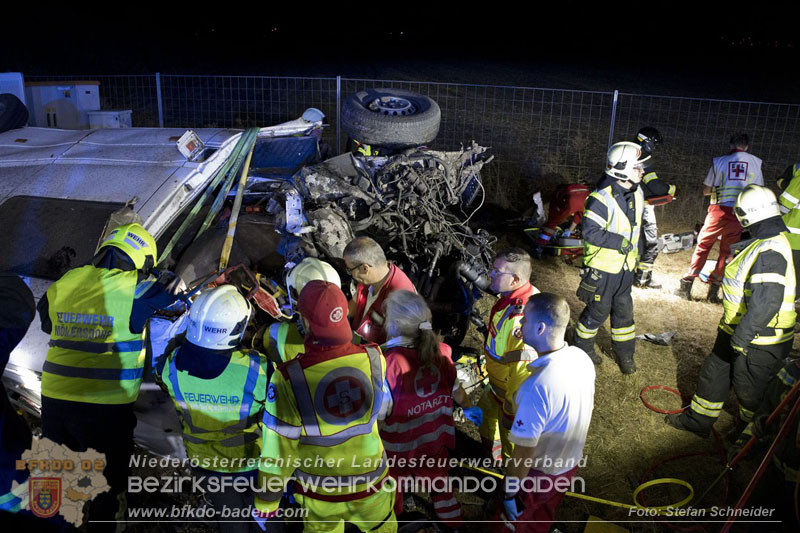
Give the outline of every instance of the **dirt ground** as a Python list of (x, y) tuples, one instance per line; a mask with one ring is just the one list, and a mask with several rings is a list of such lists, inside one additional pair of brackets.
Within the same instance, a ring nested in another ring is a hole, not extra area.
[[(610, 338), (608, 321), (598, 333), (598, 346), (606, 355), (605, 361), (597, 370), (595, 408), (585, 450), (587, 465), (578, 472), (585, 482), (585, 495), (630, 505), (635, 488), (645, 481), (657, 478), (678, 478), (691, 484), (697, 499), (723, 469), (724, 457), (720, 451), (727, 442), (701, 438), (674, 429), (664, 423), (664, 416), (647, 408), (639, 397), (642, 389), (651, 385), (667, 386), (680, 391), (682, 399), (666, 391), (656, 390), (646, 393), (646, 400), (662, 409), (678, 409), (689, 404), (701, 365), (713, 345), (723, 306), (706, 302), (707, 285), (696, 281), (691, 303), (672, 294), (690, 262), (691, 250), (670, 254), (661, 254), (656, 262), (655, 275), (665, 286), (660, 290), (633, 288), (637, 334), (676, 332), (669, 347), (637, 340), (635, 360), (639, 370), (631, 376), (622, 375), (610, 354)], [(629, 531), (665, 531), (677, 527), (678, 523), (667, 526), (648, 517), (628, 516), (628, 510), (567, 496), (560, 507), (555, 526), (562, 532), (583, 531), (589, 515), (616, 522)], [(579, 280), (579, 260), (572, 265), (557, 257), (546, 257), (534, 263), (532, 281), (542, 292), (553, 292), (568, 297), (574, 323), (585, 306), (574, 296)], [(688, 507), (733, 506), (749, 481), (761, 457), (743, 463), (699, 505), (689, 502)], [(672, 505), (688, 496), (686, 488), (676, 485), (662, 485), (644, 490), (638, 499), (649, 506)], [(731, 427), (738, 405), (732, 393), (715, 428), (723, 438)], [(721, 523), (697, 524), (693, 527), (698, 531), (719, 531)], [(509, 235), (506, 244), (530, 247), (523, 238)], [(764, 531), (780, 530), (779, 524), (760, 524)], [(755, 524), (741, 524), (733, 530), (752, 530)], [(755, 496), (769, 494), (770, 488), (762, 486)], [(492, 302), (486, 298), (480, 303), (487, 311)], [(661, 465), (665, 459), (689, 454)]]
[[(657, 390), (649, 392), (646, 397), (649, 402), (663, 409), (677, 409), (688, 404), (696, 386), (697, 374), (714, 341), (722, 307), (705, 301), (707, 286), (696, 282), (691, 303), (672, 295), (690, 260), (691, 250), (673, 254), (661, 254), (656, 263), (655, 274), (665, 287), (661, 290), (633, 289), (637, 334), (676, 332), (669, 347), (638, 340), (635, 358), (639, 371), (631, 376), (622, 376), (610, 354), (609, 324), (605, 323), (598, 335), (598, 346), (608, 356), (597, 370), (595, 408), (586, 446), (587, 464), (578, 472), (586, 484), (575, 488), (586, 495), (627, 505), (633, 504), (633, 492), (642, 482), (656, 478), (677, 478), (692, 484), (696, 499), (723, 469), (719, 442), (713, 438), (705, 439), (672, 429), (664, 423), (664, 415), (649, 410), (640, 400), (640, 391), (648, 385), (661, 385), (679, 389), (682, 399), (668, 392)], [(555, 526), (561, 533), (584, 531), (587, 518), (593, 516), (612, 521), (629, 531), (645, 532), (674, 530), (679, 524), (666, 525), (649, 517), (629, 516), (626, 509), (576, 498), (568, 495), (559, 509)], [(574, 294), (579, 280), (580, 261), (570, 264), (560, 258), (550, 256), (534, 262), (533, 284), (542, 291), (558, 293), (567, 297), (575, 322), (584, 306)], [(758, 463), (753, 459), (745, 462), (702, 503), (701, 507), (734, 505)], [(484, 499), (471, 494), (458, 494), (469, 531), (483, 531), (486, 525), (477, 521), (490, 519)], [(675, 504), (687, 497), (687, 489), (677, 485), (662, 485), (645, 490), (639, 500), (651, 506)], [(141, 495), (133, 495), (130, 505), (141, 506), (202, 505), (201, 498), (178, 495)], [(128, 531), (213, 531), (213, 524), (191, 523), (131, 524)], [(730, 429), (737, 407), (736, 398), (732, 393), (716, 429), (722, 437)], [(520, 233), (508, 233), (496, 247), (518, 245), (530, 249), (530, 242)], [(468, 424), (458, 423), (462, 437), (470, 445), (477, 445), (477, 430)], [(476, 348), (482, 345), (481, 335), (472, 328), (463, 344)], [(694, 531), (719, 531), (721, 523), (696, 523)], [(486, 316), (494, 300), (489, 296), (479, 301), (479, 308)], [(427, 495), (420, 495), (418, 502), (422, 511), (430, 513)], [(742, 524), (733, 530), (750, 531), (754, 524)], [(778, 524), (766, 524), (764, 531), (779, 531)], [(661, 465), (666, 458), (688, 455)], [(160, 475), (156, 472), (134, 472), (140, 475)], [(756, 491), (768, 495), (769, 488)]]

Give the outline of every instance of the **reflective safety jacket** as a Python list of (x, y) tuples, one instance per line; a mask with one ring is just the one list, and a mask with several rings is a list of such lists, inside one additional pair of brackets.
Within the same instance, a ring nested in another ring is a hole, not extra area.
[(378, 429), (377, 419), (383, 402), (383, 386), (386, 370), (386, 362), (377, 345), (351, 345), (321, 347), (308, 341), (304, 354), (277, 367), (267, 391), (267, 401), (263, 419), (263, 436), (262, 457), (259, 467), (259, 486), (270, 491), (256, 494), (256, 506), (259, 511), (270, 513), (278, 508), (283, 487), (294, 476), (296, 492), (317, 500), (338, 502), (359, 500), (375, 494), (374, 490), (380, 487), (388, 473), (388, 464)]
[(779, 187), (783, 188), (785, 187), (779, 199), (780, 208), (783, 215), (783, 219), (790, 233), (787, 236), (793, 250), (800, 250), (800, 163), (796, 163), (787, 169), (779, 180)]
[(351, 321), (352, 329), (365, 340), (363, 341), (381, 344), (388, 339), (384, 328), (385, 317), (383, 307), (383, 303), (390, 293), (396, 290), (408, 290), (416, 293), (414, 285), (400, 268), (390, 263), (387, 279), (381, 287), (377, 296), (371, 303), (368, 310), (366, 309), (369, 295), (370, 286), (359, 284), (357, 288), (356, 301), (356, 308)]
[[(625, 206), (619, 204), (618, 199), (622, 199), (624, 195), (615, 192), (615, 186), (611, 184), (592, 192), (587, 200), (587, 204), (584, 214), (584, 265), (602, 271), (614, 274), (619, 273), (624, 268), (629, 271), (635, 271), (638, 260), (638, 246), (644, 202), (644, 195), (641, 188), (637, 187), (630, 195), (630, 205)], [(603, 246), (599, 243), (590, 242), (592, 236), (585, 227), (588, 219), (599, 226), (604, 233), (611, 234), (616, 237), (613, 241), (617, 245), (613, 247)], [(627, 239), (633, 246), (627, 254), (623, 254), (619, 251), (622, 246), (623, 239)], [(592, 208), (592, 204), (604, 206), (604, 214), (600, 214)], [(630, 211), (633, 215), (633, 223), (628, 215)]]
[(280, 362), (286, 362), (294, 358), (305, 351), (304, 344), (304, 338), (301, 334), (296, 324), (291, 322), (277, 322), (270, 325), (264, 335), (263, 342), (267, 355)]
[(386, 380), (391, 396), (391, 411), (381, 425), (380, 433), (388, 456), (411, 458), (428, 457), (438, 457), (455, 447), (455, 434), (452, 393), (457, 383), (455, 368), (451, 360), (451, 348), (442, 342), (439, 348), (443, 356), (432, 367), (422, 367), (417, 356), (417, 351), (409, 345), (390, 347), (385, 352), (387, 365)]
[[(161, 380), (166, 385), (182, 421), (184, 442), (188, 458), (197, 460), (201, 468), (217, 472), (241, 472), (255, 469), (261, 446), (259, 424), (263, 409), (267, 386), (267, 360), (255, 351), (234, 351), (222, 374), (212, 379), (202, 379), (176, 368), (175, 358), (177, 349), (170, 356), (161, 374)], [(249, 464), (239, 459), (254, 459)]]
[(52, 325), (50, 345), (42, 372), (42, 396), (69, 401), (103, 404), (126, 404), (136, 401), (143, 375), (145, 356), (141, 333), (130, 332), (130, 319), (137, 281), (137, 271), (109, 270), (88, 265), (71, 270), (50, 286), (47, 292), (48, 315)]
[(522, 339), (521, 324), (524, 307), (530, 296), (541, 291), (528, 283), (508, 295), (501, 297), (492, 308), (488, 324), (488, 330), (484, 346), (484, 351), (486, 358), (486, 368), (489, 379), (490, 391), (496, 401), (508, 408), (508, 413), (513, 416), (513, 395), (527, 375), (527, 364), (536, 359), (537, 355), (534, 349), (524, 343)]
[(762, 160), (757, 157), (742, 150), (737, 149), (727, 155), (714, 158), (710, 169), (704, 184), (712, 187), (711, 204), (733, 207), (740, 192), (749, 184), (763, 185)]
[[(748, 313), (748, 305), (767, 305), (771, 303), (777, 306), (777, 302), (769, 302), (755, 301), (754, 292), (759, 284), (771, 283), (780, 284), (783, 288), (778, 312), (764, 324), (748, 324), (753, 331), (753, 335), (746, 335), (743, 341), (759, 345), (771, 345), (787, 341), (793, 337), (796, 315), (794, 303), (795, 295), (795, 273), (790, 246), (785, 231), (767, 239), (755, 239), (731, 260), (726, 267), (722, 286), (724, 299), (723, 304), (724, 313), (719, 326), (724, 332), (734, 335), (737, 327)], [(784, 272), (755, 272), (754, 266), (759, 256), (767, 252), (775, 252), (782, 256), (786, 264)]]

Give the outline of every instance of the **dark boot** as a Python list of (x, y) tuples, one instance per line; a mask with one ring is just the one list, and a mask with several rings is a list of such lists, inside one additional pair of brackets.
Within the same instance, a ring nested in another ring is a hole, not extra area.
[(574, 345), (582, 350), (587, 353), (594, 364), (597, 366), (601, 365), (603, 361), (603, 358), (595, 352), (595, 342), (594, 338), (590, 339), (585, 339), (575, 334), (574, 341)]
[(721, 284), (716, 282), (709, 282), (709, 289), (707, 299), (710, 303), (718, 304), (722, 304), (722, 299), (720, 295)]
[(680, 286), (675, 292), (676, 295), (681, 297), (691, 302), (691, 292), (694, 278), (682, 278), (680, 281)]
[(615, 359), (622, 373), (626, 375), (632, 374), (636, 372), (637, 368), (634, 362), (635, 344), (635, 340), (630, 341), (620, 342), (612, 342), (615, 358)]
[(666, 423), (676, 429), (693, 433), (702, 438), (706, 438), (710, 436), (711, 432), (711, 428), (705, 428), (695, 427), (687, 422), (687, 418), (685, 415), (676, 413), (677, 414), (667, 414), (665, 418)]

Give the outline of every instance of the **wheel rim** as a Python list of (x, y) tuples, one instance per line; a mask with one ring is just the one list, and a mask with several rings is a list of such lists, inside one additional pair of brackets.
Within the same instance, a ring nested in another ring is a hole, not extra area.
[(397, 96), (383, 96), (372, 101), (368, 106), (371, 111), (385, 115), (400, 116), (412, 115), (416, 113), (417, 109), (411, 101)]

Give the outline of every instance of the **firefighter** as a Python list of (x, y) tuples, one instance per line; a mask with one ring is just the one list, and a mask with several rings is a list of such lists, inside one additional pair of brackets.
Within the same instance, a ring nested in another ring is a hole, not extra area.
[(680, 414), (667, 415), (666, 421), (675, 428), (690, 431), (702, 437), (708, 436), (721, 411), (732, 384), (739, 399), (739, 428), (751, 421), (753, 412), (761, 400), (766, 383), (776, 372), (782, 359), (788, 355), (792, 345), (796, 313), (794, 308), (795, 276), (791, 249), (775, 195), (766, 187), (750, 185), (739, 194), (734, 208), (734, 212), (742, 226), (748, 229), (752, 238), (737, 244), (735, 248), (738, 253), (726, 267), (723, 282), (723, 315), (712, 352), (704, 361), (690, 407)]
[[(266, 355), (276, 364), (288, 361), (304, 351), (304, 336), (301, 325), (297, 322), (275, 322), (269, 326), (263, 337), (263, 344)], [(340, 278), (336, 270), (328, 263), (312, 257), (306, 257), (289, 271), (286, 282), (288, 294), (293, 310), (300, 293), (308, 282), (314, 280), (327, 281), (341, 287)]]
[[(157, 373), (176, 406), (183, 428), (183, 439), (188, 458), (198, 465), (194, 470), (196, 476), (228, 478), (244, 485), (241, 479), (254, 481), (246, 486), (254, 486), (261, 446), (261, 435), (258, 427), (265, 400), (269, 372), (267, 359), (256, 351), (244, 350), (240, 346), (251, 312), (251, 306), (233, 285), (222, 285), (201, 293), (192, 304), (184, 342), (168, 356), (162, 369)], [(235, 491), (229, 485), (227, 491), (209, 490), (208, 495), (219, 517), (225, 508), (247, 510), (252, 508), (254, 495), (249, 491)], [(219, 527), (222, 532), (250, 531), (250, 522), (221, 522)]]
[[(20, 460), (24, 452), (31, 447), (32, 434), (24, 418), (18, 414), (9, 400), (4, 385), (0, 381), (0, 460), (0, 522), (21, 526), (26, 519), (11, 516), (2, 513), (19, 513), (24, 506), (24, 500), (28, 495), (28, 480), (29, 474), (27, 470), (17, 470), (16, 461)], [(36, 313), (34, 297), (30, 289), (20, 277), (10, 272), (0, 272), (0, 375), (2, 375), (12, 352), (25, 335)], [(14, 480), (19, 484), (13, 489)]]
[(719, 254), (715, 268), (708, 278), (709, 290), (707, 299), (713, 303), (721, 303), (719, 292), (726, 261), (730, 258), (730, 246), (740, 240), (742, 228), (733, 212), (734, 205), (739, 194), (746, 186), (752, 184), (763, 186), (762, 163), (761, 159), (747, 152), (749, 148), (749, 138), (747, 134), (734, 134), (730, 139), (730, 154), (712, 159), (712, 165), (704, 182), (703, 194), (712, 198), (701, 230), (698, 236), (688, 273), (680, 281), (676, 294), (690, 301), (693, 282), (700, 275), (712, 247), (719, 239), (720, 245)]
[(394, 512), (395, 486), (388, 478), (388, 465), (377, 422), (384, 396), (383, 385), (386, 374), (386, 362), (378, 346), (373, 344), (354, 345), (347, 317), (347, 300), (339, 287), (332, 283), (314, 280), (308, 283), (299, 295), (298, 310), (306, 333), (304, 353), (278, 367), (269, 384), (263, 423), (263, 440), (259, 489), (269, 489), (256, 495), (257, 520), (265, 520), (278, 515), (281, 494), (290, 478), (294, 479), (295, 500), (309, 513), (304, 519), (305, 531), (344, 531), (344, 520), (364, 531), (394, 532), (398, 529)]
[[(389, 339), (383, 346), (387, 364), (386, 379), (388, 388), (387, 401), (387, 413), (381, 425), (380, 433), (388, 456), (393, 465), (389, 473), (399, 483), (394, 512), (399, 515), (403, 508), (403, 489), (415, 478), (447, 480), (449, 451), (455, 447), (455, 430), (453, 418), (453, 400), (464, 407), (464, 416), (480, 426), (481, 408), (475, 407), (459, 382), (451, 357), (453, 352), (432, 330), (430, 310), (422, 297), (410, 291), (399, 290), (390, 294), (386, 301), (386, 326)], [(431, 493), (436, 516), (448, 528), (459, 528), (462, 524), (461, 509), (451, 489)], [(426, 457), (434, 460), (436, 464), (432, 468), (416, 462)]]
[[(779, 201), (781, 212), (783, 215), (783, 219), (789, 231), (787, 235), (792, 249), (793, 260), (796, 276), (800, 276), (800, 162), (788, 167), (781, 175), (778, 181), (778, 185), (782, 192)], [(800, 278), (796, 277), (796, 288), (797, 292), (796, 297), (800, 299)]]
[(643, 154), (639, 145), (631, 142), (619, 142), (608, 150), (606, 170), (596, 189), (587, 200), (583, 223), (584, 253), (584, 270), (577, 292), (578, 298), (586, 304), (575, 331), (575, 345), (584, 350), (596, 365), (602, 364), (602, 357), (595, 352), (595, 337), (599, 328), (610, 315), (612, 346), (619, 367), (623, 374), (631, 374), (637, 370), (634, 362), (635, 342), (635, 330), (631, 289), (638, 258), (639, 239), (644, 206), (644, 194), (639, 186), (643, 173), (643, 163), (650, 157)]
[(383, 303), (388, 295), (395, 290), (415, 290), (412, 283), (400, 268), (387, 262), (383, 249), (376, 241), (368, 237), (357, 237), (346, 245), (343, 252), (345, 266), (349, 274), (357, 284), (355, 299), (350, 304), (350, 318), (353, 330), (365, 341), (380, 344), (387, 340), (384, 324)]
[(91, 502), (90, 520), (120, 520), (124, 518), (129, 457), (133, 450), (133, 436), (136, 419), (133, 408), (141, 384), (145, 363), (143, 333), (147, 320), (157, 310), (172, 305), (182, 284), (181, 279), (166, 271), (157, 278), (150, 276), (157, 254), (155, 239), (140, 225), (133, 223), (115, 228), (106, 238), (89, 264), (71, 270), (50, 286), (38, 306), (43, 332), (50, 334), (49, 348), (42, 372), (42, 435), (77, 452), (92, 448), (106, 455), (105, 477), (112, 490), (101, 494)]
[[(767, 446), (773, 442), (779, 430), (786, 421), (786, 415), (797, 400), (796, 396), (788, 405), (780, 416), (774, 420), (770, 426), (765, 425), (770, 414), (774, 411), (800, 379), (800, 359), (789, 360), (767, 384), (763, 398), (751, 421), (728, 451), (729, 463), (740, 453), (751, 437), (755, 437), (758, 444)], [(793, 511), (795, 506), (795, 488), (800, 475), (800, 442), (798, 430), (800, 426), (799, 419), (795, 418), (786, 435), (778, 444), (772, 462), (773, 468), (767, 469), (761, 486), (772, 488), (766, 495), (769, 500), (769, 504), (776, 507), (779, 514), (777, 519), (788, 524), (793, 523), (796, 518)], [(760, 458), (756, 449), (751, 449), (752, 458)]]
[(497, 459), (496, 441), (500, 440), (503, 457), (509, 458), (514, 447), (508, 439), (508, 431), (514, 416), (513, 395), (526, 374), (526, 365), (536, 358), (536, 352), (522, 341), (521, 322), (524, 306), (530, 296), (540, 291), (530, 283), (531, 269), (531, 257), (521, 248), (509, 248), (497, 254), (493, 262), (490, 290), (501, 296), (491, 309), (484, 347), (489, 384), (484, 390), (478, 405), (484, 414), (479, 430), (484, 450)]
[[(644, 174), (641, 185), (646, 202), (642, 217), (642, 229), (644, 240), (644, 250), (634, 277), (634, 285), (643, 288), (661, 289), (663, 285), (653, 277), (654, 264), (659, 252), (658, 245), (658, 230), (654, 206), (650, 202), (658, 198), (659, 205), (671, 202), (675, 195), (676, 187), (661, 181), (650, 163), (644, 167)], [(652, 154), (663, 141), (660, 131), (652, 127), (642, 127), (637, 134), (636, 141), (641, 147), (643, 155), (647, 156)]]
[(549, 244), (554, 237), (559, 226), (571, 217), (569, 228), (562, 231), (560, 236), (564, 238), (570, 237), (581, 222), (585, 200), (591, 192), (591, 188), (582, 182), (578, 184), (563, 184), (558, 186), (550, 201), (548, 211), (548, 219), (537, 236), (534, 254), (537, 258), (541, 257), (543, 247)]

